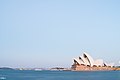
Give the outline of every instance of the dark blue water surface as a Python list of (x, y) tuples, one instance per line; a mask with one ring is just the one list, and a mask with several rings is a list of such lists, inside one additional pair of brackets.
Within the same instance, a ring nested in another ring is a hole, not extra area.
[(82, 72), (66, 71), (41, 71), (25, 70), (21, 70), (23, 71), (17, 70), (0, 70), (0, 80), (120, 80), (120, 71), (96, 71)]

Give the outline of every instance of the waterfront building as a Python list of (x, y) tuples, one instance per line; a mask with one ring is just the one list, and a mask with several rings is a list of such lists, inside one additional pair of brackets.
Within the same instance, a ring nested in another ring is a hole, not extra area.
[(95, 60), (87, 53), (84, 52), (82, 55), (77, 58), (74, 58), (73, 61), (72, 69), (75, 70), (111, 70), (114, 65), (113, 63), (107, 64), (109, 63), (104, 62), (103, 59), (99, 59)]

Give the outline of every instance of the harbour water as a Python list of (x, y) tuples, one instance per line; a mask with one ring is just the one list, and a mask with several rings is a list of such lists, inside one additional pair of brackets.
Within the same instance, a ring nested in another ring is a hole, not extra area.
[(26, 70), (0, 70), (0, 80), (120, 80), (120, 71), (89, 71), (83, 72), (67, 71), (42, 71)]

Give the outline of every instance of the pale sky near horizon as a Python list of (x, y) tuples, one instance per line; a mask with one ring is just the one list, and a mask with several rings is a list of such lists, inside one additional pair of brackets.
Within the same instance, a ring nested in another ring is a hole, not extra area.
[(71, 67), (72, 61), (73, 58), (82, 55), (82, 52), (88, 52), (94, 59), (98, 59), (98, 58), (102, 59), (106, 62), (113, 62), (118, 65), (119, 65), (120, 57), (120, 1), (118, 0), (0, 0), (0, 67), (4, 66), (13, 67), (54, 67), (58, 66), (63, 67)]

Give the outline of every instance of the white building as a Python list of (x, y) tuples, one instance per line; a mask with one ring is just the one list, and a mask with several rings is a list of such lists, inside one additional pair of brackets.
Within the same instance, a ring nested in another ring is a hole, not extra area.
[(94, 60), (90, 55), (84, 52), (83, 55), (77, 58), (74, 58), (74, 64), (82, 65), (92, 67), (96, 66), (94, 67), (105, 67), (106, 66), (113, 67), (115, 65), (112, 63), (108, 64), (106, 63), (101, 59)]

